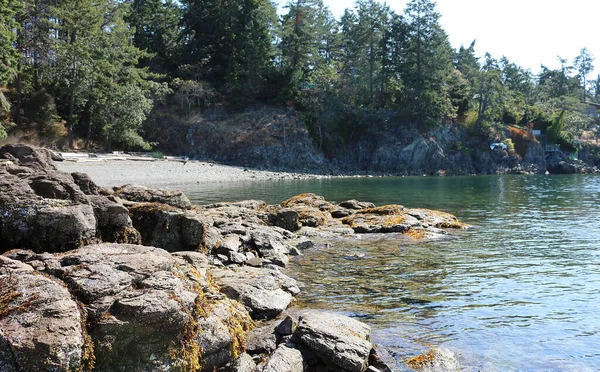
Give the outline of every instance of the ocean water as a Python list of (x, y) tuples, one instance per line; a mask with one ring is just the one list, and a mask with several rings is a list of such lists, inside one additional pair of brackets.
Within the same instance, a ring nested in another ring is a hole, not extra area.
[(454, 214), (475, 227), (442, 240), (412, 244), (380, 235), (365, 236), (354, 240), (335, 240), (308, 250), (287, 268), (287, 273), (300, 281), (303, 289), (297, 306), (328, 309), (356, 317), (373, 327), (373, 341), (383, 346), (387, 358), (398, 371), (410, 370), (405, 363), (406, 358), (434, 349), (439, 354), (438, 363), (432, 370), (449, 371), (600, 371), (600, 177), (591, 175), (560, 176), (506, 176), (330, 179), (263, 182), (207, 186), (197, 189), (183, 189), (194, 202), (201, 204), (218, 201), (256, 199), (277, 203), (302, 192), (314, 192), (334, 201), (353, 199), (374, 202), (379, 205), (391, 203), (443, 210)]

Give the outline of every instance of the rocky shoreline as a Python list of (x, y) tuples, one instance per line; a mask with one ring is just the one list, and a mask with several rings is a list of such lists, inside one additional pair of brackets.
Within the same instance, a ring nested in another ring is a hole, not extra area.
[(438, 238), (453, 230), (469, 227), (447, 213), (423, 209), (409, 209), (399, 205), (379, 206), (354, 200), (334, 204), (315, 194), (301, 194), (274, 206), (256, 200), (193, 206), (182, 192), (131, 185), (108, 189), (97, 186), (86, 174), (59, 172), (50, 151), (23, 145), (6, 145), (0, 149), (0, 318), (0, 371), (81, 370), (116, 371), (277, 371), (390, 371), (377, 355), (368, 326), (352, 318), (320, 311), (289, 312), (289, 308), (299, 291), (296, 281), (279, 271), (294, 256), (323, 239), (377, 233), (395, 234), (413, 240)]

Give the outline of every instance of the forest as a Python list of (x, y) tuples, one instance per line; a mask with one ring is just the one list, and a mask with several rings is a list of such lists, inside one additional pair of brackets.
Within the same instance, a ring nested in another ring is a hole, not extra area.
[(92, 148), (146, 150), (164, 147), (163, 128), (201, 113), (214, 106), (234, 111), (258, 104), (285, 107), (301, 116), (318, 148), (350, 141), (357, 136), (377, 136), (391, 129), (414, 128), (422, 132), (448, 124), (465, 125), (474, 135), (501, 139), (507, 125), (530, 131), (536, 129), (547, 131), (549, 141), (576, 151), (580, 139), (594, 140), (598, 134), (600, 79), (589, 79), (595, 59), (584, 46), (578, 56), (558, 57), (560, 69), (543, 67), (537, 75), (502, 56), (476, 55), (474, 40), (454, 50), (439, 22), (440, 16), (432, 0), (411, 0), (401, 15), (376, 0), (359, 0), (337, 20), (320, 0), (292, 0), (280, 11), (268, 0), (0, 0), (0, 138), (14, 137), (63, 148)]

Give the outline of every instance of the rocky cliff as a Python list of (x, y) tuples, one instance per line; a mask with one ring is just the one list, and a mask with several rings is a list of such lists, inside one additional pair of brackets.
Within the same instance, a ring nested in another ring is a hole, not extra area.
[[(497, 141), (483, 136), (473, 136), (463, 125), (449, 124), (425, 133), (403, 126), (392, 126), (380, 133), (356, 136), (346, 141), (340, 139), (335, 147), (322, 150), (320, 141), (315, 141), (322, 133), (310, 135), (306, 125), (293, 111), (264, 107), (243, 113), (222, 115), (206, 115), (189, 127), (183, 150), (189, 156), (204, 159), (211, 159), (233, 164), (263, 168), (333, 174), (344, 173), (368, 173), (392, 175), (461, 175), (484, 174), (544, 174), (547, 170), (558, 173), (571, 172), (593, 173), (594, 159), (586, 158), (586, 162), (573, 163), (565, 157), (563, 166), (551, 162), (547, 163), (543, 148), (535, 139), (519, 138), (517, 149), (490, 149), (490, 143)], [(507, 130), (508, 139), (512, 134)]]

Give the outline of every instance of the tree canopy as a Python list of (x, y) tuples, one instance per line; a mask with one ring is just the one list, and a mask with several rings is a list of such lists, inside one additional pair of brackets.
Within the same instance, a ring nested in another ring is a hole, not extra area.
[[(559, 57), (561, 68), (553, 69), (543, 66), (538, 76), (501, 56), (475, 55), (475, 41), (454, 51), (439, 21), (440, 15), (433, 0), (411, 0), (400, 15), (376, 0), (359, 0), (337, 20), (320, 0), (290, 0), (279, 17), (270, 0), (34, 0), (0, 0), (0, 124), (1, 137), (6, 126), (24, 133), (34, 132), (56, 139), (69, 135), (71, 147), (78, 137), (86, 147), (92, 142), (108, 147), (150, 148), (152, 140), (144, 131), (144, 125), (162, 110), (175, 110), (184, 117), (217, 104), (240, 108), (259, 102), (290, 105), (302, 112), (312, 135), (321, 147), (324, 142), (346, 143), (364, 134), (374, 134), (400, 126), (424, 130), (452, 123), (467, 123), (476, 135), (494, 135), (494, 128), (510, 125), (549, 128), (561, 114), (560, 129), (574, 136), (598, 124), (587, 104), (599, 102), (600, 80), (588, 80), (595, 59), (585, 47), (572, 61)], [(390, 114), (397, 118), (390, 127)]]

